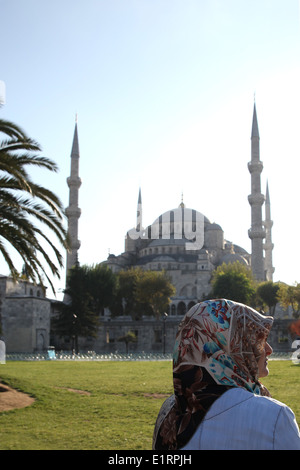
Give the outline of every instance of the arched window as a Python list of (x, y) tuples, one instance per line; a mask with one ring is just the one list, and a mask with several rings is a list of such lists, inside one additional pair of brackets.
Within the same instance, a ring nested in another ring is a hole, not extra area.
[(186, 311), (186, 307), (185, 303), (181, 301), (181, 303), (180, 301), (177, 307), (177, 314), (180, 315), (185, 315)]

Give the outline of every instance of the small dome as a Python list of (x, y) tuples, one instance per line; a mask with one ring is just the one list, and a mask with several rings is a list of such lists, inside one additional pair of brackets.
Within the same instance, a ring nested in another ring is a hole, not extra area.
[(208, 224), (206, 227), (206, 230), (218, 230), (223, 231), (220, 225), (219, 225), (215, 223), (210, 223), (212, 224)]
[(244, 265), (248, 266), (248, 262), (247, 261), (242, 255), (234, 253), (229, 253), (225, 255), (221, 258), (220, 265), (224, 263), (228, 264), (233, 263), (237, 261)]

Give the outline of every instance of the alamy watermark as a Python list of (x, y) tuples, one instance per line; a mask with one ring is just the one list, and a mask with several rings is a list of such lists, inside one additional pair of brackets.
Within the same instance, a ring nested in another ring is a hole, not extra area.
[(292, 355), (292, 362), (295, 364), (299, 364), (300, 362), (300, 339), (296, 339), (298, 340), (294, 340), (292, 344), (292, 349), (296, 349), (295, 350)]
[(140, 238), (145, 240), (148, 239), (154, 240), (159, 239), (186, 239), (185, 246), (186, 250), (200, 250), (204, 244), (204, 215), (197, 211), (186, 208), (179, 208), (174, 210), (168, 211), (163, 214), (149, 227), (146, 230), (142, 228), (142, 216), (141, 205), (138, 205), (137, 216), (137, 224), (136, 228), (132, 229), (128, 232), (127, 236), (133, 240), (137, 240)]

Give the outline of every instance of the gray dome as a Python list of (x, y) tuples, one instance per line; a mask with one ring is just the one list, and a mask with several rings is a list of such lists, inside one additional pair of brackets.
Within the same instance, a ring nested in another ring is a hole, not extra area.
[(248, 266), (248, 262), (247, 261), (242, 255), (234, 253), (228, 253), (223, 256), (220, 262), (220, 265), (224, 263), (228, 264), (233, 263), (237, 261), (244, 265)]
[(223, 231), (220, 225), (219, 225), (215, 223), (210, 223), (212, 224), (208, 224), (206, 227), (206, 230), (216, 230)]

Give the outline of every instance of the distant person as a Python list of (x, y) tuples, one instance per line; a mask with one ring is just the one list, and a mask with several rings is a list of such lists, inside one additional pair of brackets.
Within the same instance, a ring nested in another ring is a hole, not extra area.
[(292, 411), (288, 406), (270, 397), (268, 390), (259, 382), (259, 378), (266, 377), (269, 373), (267, 361), (272, 349), (267, 340), (273, 321), (272, 317), (262, 315), (249, 307), (229, 300), (222, 299), (205, 301), (196, 305), (189, 310), (180, 324), (175, 343), (173, 363), (173, 374), (174, 394), (165, 401), (158, 415), (153, 436), (153, 450), (273, 450), (277, 449), (292, 450), (300, 450), (300, 438), (299, 429)]

